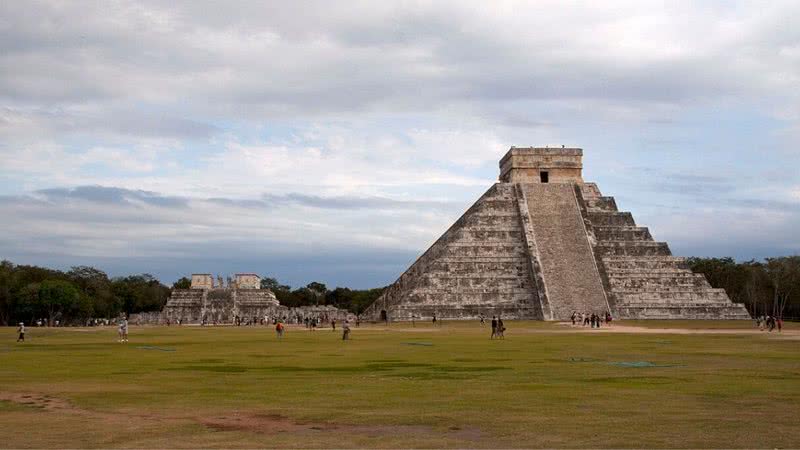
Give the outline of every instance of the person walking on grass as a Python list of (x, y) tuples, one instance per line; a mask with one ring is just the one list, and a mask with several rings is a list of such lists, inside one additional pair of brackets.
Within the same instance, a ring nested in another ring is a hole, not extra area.
[(492, 332), (491, 333), (491, 339), (494, 339), (497, 335), (498, 325), (498, 321), (496, 316), (493, 316), (491, 323)]
[(435, 326), (437, 322), (437, 318), (435, 312), (432, 317), (432, 324)]
[(118, 342), (121, 343), (123, 342), (124, 331), (123, 330), (123, 324), (122, 320), (119, 320), (118, 325)]
[(350, 334), (351, 332), (349, 324), (349, 320), (345, 320), (342, 327), (343, 331), (342, 341), (343, 340), (349, 340), (350, 338)]
[(25, 342), (25, 327), (24, 322), (20, 322), (18, 328), (17, 333), (18, 331), (18, 338), (16, 342)]
[(503, 322), (502, 318), (498, 316), (497, 325), (497, 334), (499, 338), (500, 339), (504, 339), (504, 332), (506, 329)]
[(571, 315), (571, 318), (572, 326), (574, 326), (576, 322), (577, 315), (575, 311), (573, 311)]
[(331, 320), (332, 331), (336, 332), (336, 320), (334, 319)]
[(282, 322), (283, 321), (278, 321), (275, 328), (276, 332), (277, 339), (282, 339), (284, 332), (284, 326)]
[(479, 321), (481, 326), (483, 326), (485, 323), (485, 319), (482, 313), (480, 314), (479, 315)]
[(128, 341), (128, 320), (125, 318), (123, 318), (120, 327), (121, 327), (122, 341), (122, 342), (127, 343)]

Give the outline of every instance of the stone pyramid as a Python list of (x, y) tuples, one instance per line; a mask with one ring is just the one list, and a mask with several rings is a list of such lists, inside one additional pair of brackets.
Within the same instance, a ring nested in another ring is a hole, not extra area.
[(596, 185), (582, 180), (582, 148), (520, 148), (512, 147), (500, 161), (500, 180), (481, 197), (364, 312), (365, 317), (375, 320), (404, 320), (432, 318), (470, 319), (498, 314), (505, 318), (550, 320), (568, 320), (573, 311), (603, 313), (610, 311), (614, 317), (637, 319), (748, 319), (749, 315), (743, 305), (731, 303), (724, 290), (712, 288), (702, 274), (691, 273), (684, 258), (672, 256), (667, 243), (654, 241), (647, 228), (636, 226), (631, 213), (618, 211), (614, 197), (602, 196)]

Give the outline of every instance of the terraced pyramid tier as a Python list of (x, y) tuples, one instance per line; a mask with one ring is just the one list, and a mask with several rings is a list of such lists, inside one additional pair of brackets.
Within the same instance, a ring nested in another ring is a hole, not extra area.
[(692, 273), (683, 258), (673, 257), (667, 243), (654, 241), (647, 228), (636, 226), (630, 213), (619, 212), (614, 197), (602, 197), (596, 185), (587, 185), (581, 189), (587, 208), (587, 213), (595, 239), (595, 253), (602, 267), (607, 295), (612, 310), (621, 318), (656, 319), (746, 319), (750, 317), (743, 305), (732, 303), (723, 289), (713, 289), (702, 274)]

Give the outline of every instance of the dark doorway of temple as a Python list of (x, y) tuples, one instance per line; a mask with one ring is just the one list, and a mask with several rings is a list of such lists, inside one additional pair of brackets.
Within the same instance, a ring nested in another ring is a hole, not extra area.
[(385, 322), (389, 319), (388, 318), (386, 310), (381, 310), (380, 315), (380, 320)]
[(549, 172), (545, 171), (541, 171), (540, 174), (540, 179), (541, 183), (548, 183), (549, 181)]

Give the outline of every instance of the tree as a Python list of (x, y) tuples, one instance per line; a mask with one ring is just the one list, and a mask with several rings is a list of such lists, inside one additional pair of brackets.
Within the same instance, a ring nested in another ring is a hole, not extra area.
[(314, 299), (314, 304), (317, 305), (321, 302), (322, 299), (324, 304), (324, 299), (327, 293), (327, 287), (324, 283), (314, 282), (310, 282), (305, 288), (313, 295)]
[(39, 299), (40, 283), (34, 282), (26, 285), (20, 289), (15, 293), (12, 307), (13, 309), (13, 314), (15, 318), (15, 322), (22, 321), (29, 323), (31, 322), (33, 317), (37, 314), (37, 310), (39, 303)]
[(91, 314), (91, 303), (82, 301), (80, 293), (76, 287), (68, 281), (62, 280), (45, 280), (40, 284), (38, 296), (38, 312), (47, 317), (49, 322), (62, 318), (63, 315), (85, 316)]
[(290, 286), (281, 284), (276, 278), (269, 277), (265, 277), (261, 279), (261, 289), (268, 289), (277, 294), (280, 291), (284, 292), (288, 292), (292, 289)]
[(13, 310), (13, 297), (12, 288), (14, 276), (14, 264), (6, 260), (0, 261), (0, 325), (4, 326), (9, 325)]
[(772, 283), (773, 293), (772, 311), (771, 314), (775, 317), (783, 317), (784, 311), (787, 305), (790, 301), (797, 302), (800, 295), (800, 256), (788, 257), (766, 258), (765, 270), (766, 274)]
[(150, 274), (142, 274), (140, 275), (133, 275), (126, 277), (119, 277), (112, 280), (112, 290), (123, 311), (128, 314), (146, 311), (156, 311), (161, 309), (166, 302), (166, 300), (169, 295), (169, 289), (161, 283)]
[(121, 305), (116, 301), (111, 288), (111, 282), (106, 273), (98, 269), (88, 266), (73, 266), (66, 274), (69, 280), (80, 290), (84, 301), (88, 301), (92, 306), (93, 312), (101, 316), (111, 317), (120, 313)]
[(178, 280), (172, 285), (172, 289), (190, 289), (191, 287), (191, 281), (188, 277), (183, 277)]

